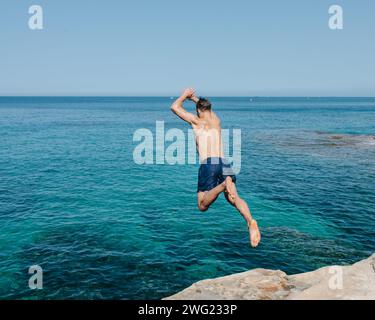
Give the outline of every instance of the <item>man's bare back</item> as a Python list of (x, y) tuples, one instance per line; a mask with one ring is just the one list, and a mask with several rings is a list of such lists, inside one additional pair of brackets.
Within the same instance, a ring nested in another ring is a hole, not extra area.
[[(196, 97), (194, 89), (186, 89), (181, 96), (172, 105), (171, 110), (183, 120), (189, 123), (192, 127), (195, 133), (197, 148), (200, 157), (201, 163), (199, 171), (197, 199), (198, 197), (198, 208), (202, 211), (207, 211), (212, 203), (216, 200), (221, 193), (224, 193), (228, 202), (237, 209), (246, 221), (249, 230), (251, 246), (255, 247), (259, 244), (261, 237), (257, 223), (252, 217), (247, 203), (239, 196), (235, 185), (236, 181), (236, 176), (232, 173), (230, 165), (225, 161), (222, 147), (221, 128), (221, 123), (219, 117), (212, 111), (211, 104), (207, 99)], [(196, 103), (196, 107), (197, 115), (187, 112), (183, 107), (183, 103), (188, 99)]]
[(211, 157), (224, 158), (222, 146), (221, 131), (221, 124), (220, 120), (212, 110), (210, 113), (206, 113), (200, 118), (198, 120), (196, 124), (192, 124), (196, 139), (197, 148), (200, 158), (201, 162)]

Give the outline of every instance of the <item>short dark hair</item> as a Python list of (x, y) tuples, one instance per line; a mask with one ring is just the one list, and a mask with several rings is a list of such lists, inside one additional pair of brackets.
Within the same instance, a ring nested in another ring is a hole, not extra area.
[(209, 100), (202, 97), (200, 97), (196, 105), (196, 109), (203, 112), (206, 111), (210, 111), (212, 106)]

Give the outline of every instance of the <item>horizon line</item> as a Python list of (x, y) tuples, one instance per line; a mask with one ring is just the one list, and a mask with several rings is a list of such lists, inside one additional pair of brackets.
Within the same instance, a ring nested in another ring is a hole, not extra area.
[[(178, 98), (180, 95), (0, 95), (0, 98), (55, 98)], [(375, 98), (375, 96), (351, 96), (347, 95), (343, 96), (339, 95), (289, 95), (241, 95), (202, 95), (206, 97), (219, 98)]]

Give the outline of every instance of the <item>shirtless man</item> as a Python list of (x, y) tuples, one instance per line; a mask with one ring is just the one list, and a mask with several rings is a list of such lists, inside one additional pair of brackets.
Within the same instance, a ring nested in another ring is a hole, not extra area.
[[(255, 247), (259, 244), (261, 237), (257, 222), (252, 217), (247, 203), (239, 197), (235, 186), (236, 178), (230, 166), (224, 159), (221, 137), (221, 127), (220, 120), (211, 108), (211, 103), (206, 99), (196, 97), (194, 89), (186, 89), (181, 96), (172, 104), (171, 109), (177, 116), (191, 125), (195, 133), (197, 148), (201, 163), (199, 171), (198, 186), (198, 206), (200, 211), (207, 211), (212, 203), (217, 199), (220, 194), (224, 192), (227, 201), (237, 209), (246, 221), (249, 230), (251, 247)], [(196, 109), (197, 115), (187, 112), (183, 107), (183, 103), (187, 100), (192, 100), (196, 105)]]

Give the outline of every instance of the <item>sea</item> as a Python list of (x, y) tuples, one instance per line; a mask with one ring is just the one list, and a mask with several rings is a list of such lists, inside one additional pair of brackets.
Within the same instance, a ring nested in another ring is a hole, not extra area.
[[(133, 139), (136, 131), (143, 128), (154, 134), (157, 122), (164, 121), (165, 131), (175, 128), (187, 133), (190, 128), (169, 110), (174, 97), (0, 97), (0, 299), (160, 299), (173, 294), (200, 280), (228, 275), (256, 268), (279, 269), (291, 274), (310, 271), (328, 265), (347, 265), (368, 257), (375, 252), (375, 98), (243, 97), (210, 97), (213, 108), (221, 119), (223, 129), (241, 129), (241, 169), (237, 177), (237, 188), (240, 195), (248, 204), (261, 229), (262, 241), (257, 249), (250, 248), (246, 224), (238, 212), (221, 196), (206, 213), (197, 209), (196, 189), (199, 164), (135, 163), (134, 150), (140, 142)], [(33, 266), (41, 267), (42, 289), (30, 289)], [(188, 103), (185, 107), (194, 113), (194, 106)]]

